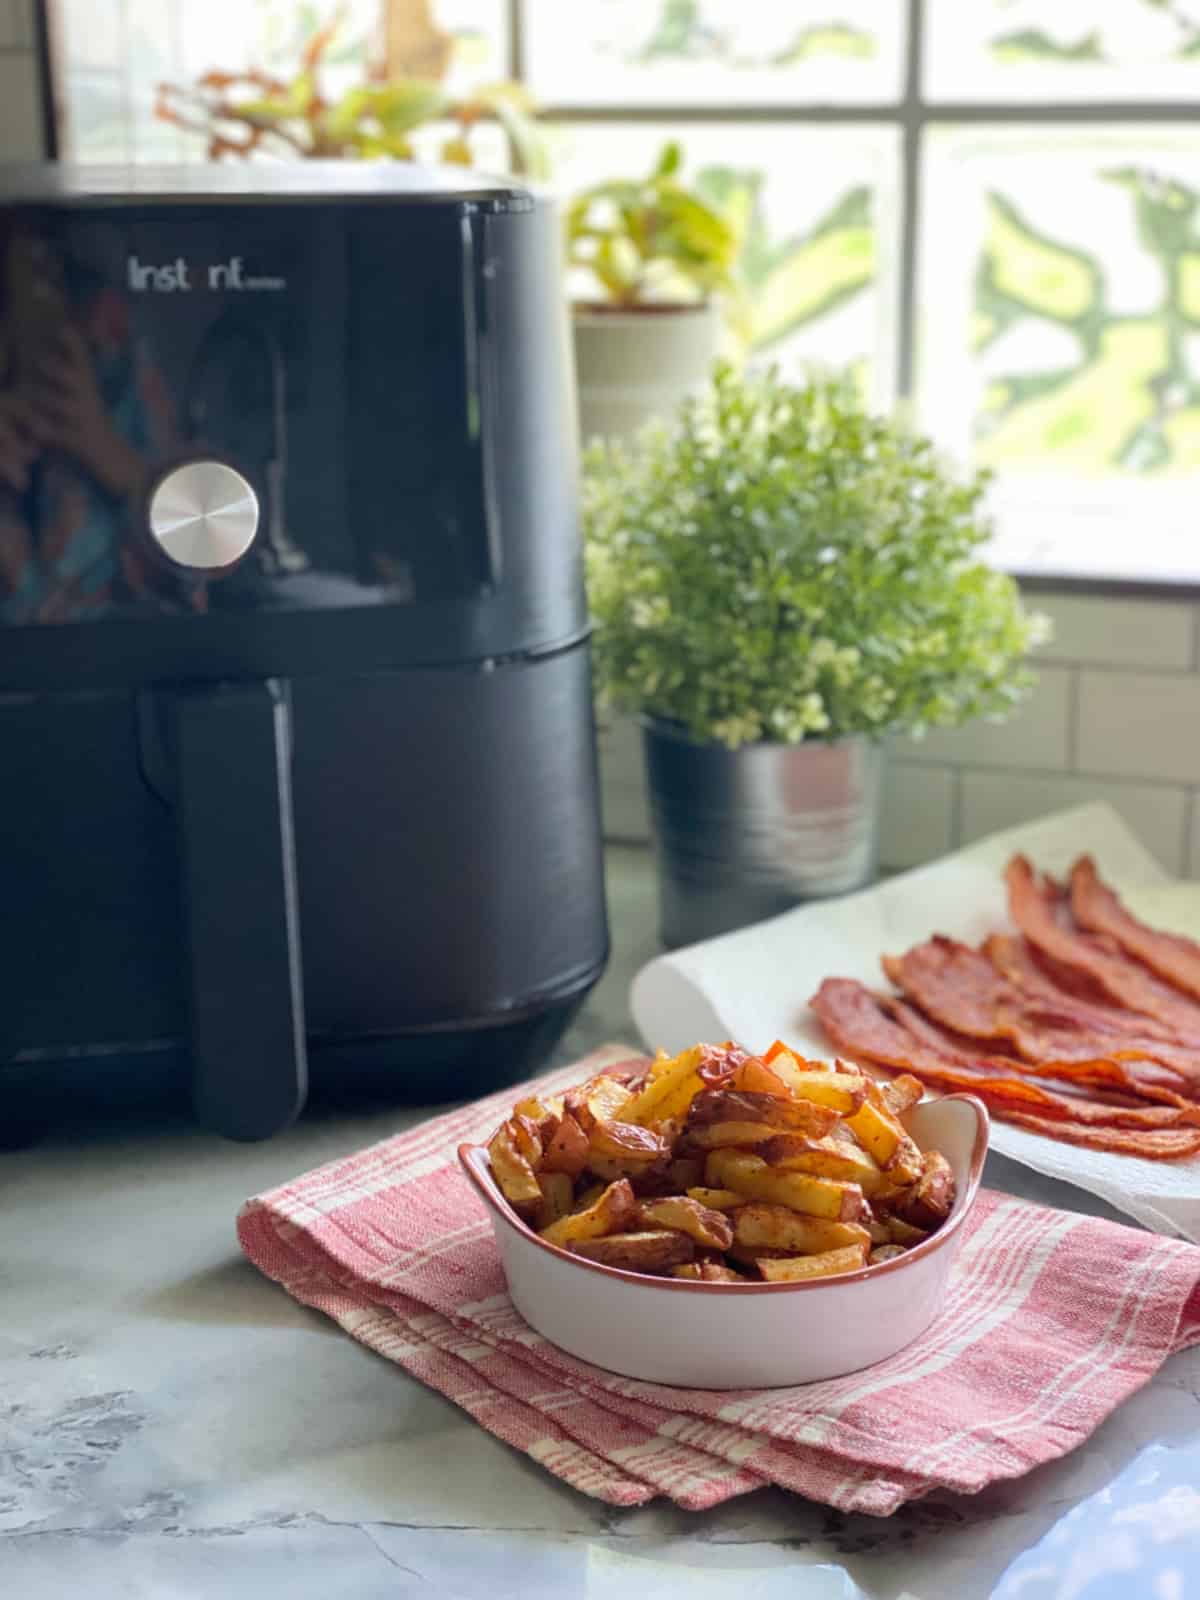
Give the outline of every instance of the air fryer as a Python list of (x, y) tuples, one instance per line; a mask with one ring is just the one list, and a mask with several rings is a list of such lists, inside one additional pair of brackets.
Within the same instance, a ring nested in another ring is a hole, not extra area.
[[(0, 504), (0, 720), (5, 1002), (0, 1008), (0, 1111), (185, 1092), (203, 1124), (238, 1138), (263, 1138), (289, 1122), (313, 1093), (427, 1101), (466, 1097), (536, 1070), (601, 972), (607, 954), (586, 617), (578, 538), (572, 403), (553, 208), (515, 185), (415, 168), (307, 165), (264, 172), (222, 168), (127, 172), (10, 169), (0, 179), (0, 226), (45, 264), (50, 338), (65, 327), (88, 356), (75, 378), (101, 396), (107, 453), (67, 437), (40, 453), (25, 488)], [(0, 294), (0, 328), (30, 291), (10, 267)], [(24, 382), (14, 355), (0, 388)]]

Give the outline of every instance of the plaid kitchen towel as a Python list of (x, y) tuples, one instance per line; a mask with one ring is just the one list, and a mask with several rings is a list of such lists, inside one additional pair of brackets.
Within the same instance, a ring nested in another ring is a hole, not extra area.
[(1079, 1444), (1172, 1353), (1200, 1341), (1200, 1247), (983, 1191), (971, 1215), (942, 1316), (918, 1342), (881, 1364), (849, 1376), (783, 1390), (720, 1392), (680, 1389), (618, 1377), (566, 1355), (528, 1328), (509, 1302), (488, 1215), (457, 1164), (458, 1143), (485, 1140), (519, 1097), (562, 1089), (631, 1056), (623, 1046), (607, 1046), (580, 1062), (433, 1120), (248, 1201), (237, 1222), (248, 1258), (298, 1300), (331, 1316), (347, 1332), (447, 1396), (493, 1433), (583, 1492), (617, 1505), (636, 1505), (662, 1494), (688, 1509), (703, 1509), (770, 1482), (841, 1509), (888, 1515), (904, 1502), (940, 1489), (969, 1493), (1058, 1457)]

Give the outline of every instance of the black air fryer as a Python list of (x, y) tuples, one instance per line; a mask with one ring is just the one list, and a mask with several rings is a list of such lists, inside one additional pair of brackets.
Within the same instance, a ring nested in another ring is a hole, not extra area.
[(464, 1098), (536, 1070), (601, 972), (607, 952), (587, 636), (577, 523), (573, 417), (553, 208), (511, 184), (405, 166), (8, 171), (0, 179), (0, 1127), (69, 1098), (189, 1091), (201, 1122), (235, 1138), (263, 1138), (291, 1121), (309, 1093), (371, 1086), (398, 1100)]

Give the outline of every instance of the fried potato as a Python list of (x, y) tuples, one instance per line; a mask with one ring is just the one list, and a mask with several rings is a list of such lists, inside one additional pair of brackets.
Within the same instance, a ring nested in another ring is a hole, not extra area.
[(548, 1227), (541, 1230), (541, 1236), (550, 1242), (562, 1246), (603, 1237), (629, 1224), (635, 1212), (636, 1202), (632, 1188), (627, 1179), (620, 1179), (606, 1186), (592, 1204), (563, 1217)]
[(543, 1198), (535, 1213), (534, 1224), (539, 1230), (543, 1230), (571, 1212), (574, 1200), (572, 1179), (564, 1172), (548, 1173), (543, 1171), (537, 1175), (537, 1181)]
[[(687, 1135), (688, 1147), (703, 1151), (732, 1147), (758, 1147), (770, 1141), (781, 1133), (780, 1128), (767, 1123), (733, 1120), (689, 1127)], [(797, 1135), (802, 1139), (808, 1136)]]
[(543, 1152), (542, 1141), (537, 1124), (530, 1119), (519, 1115), (515, 1115), (508, 1120), (515, 1147), (535, 1172), (541, 1163)]
[(746, 1281), (743, 1275), (722, 1264), (706, 1261), (695, 1261), (690, 1263), (685, 1263), (672, 1269), (670, 1275), (675, 1278), (712, 1282), (740, 1283)]
[(915, 1143), (894, 1116), (871, 1099), (867, 1099), (846, 1121), (861, 1145), (874, 1159), (879, 1168), (887, 1172), (897, 1182), (913, 1182), (921, 1173), (920, 1152)]
[(667, 1229), (649, 1231), (621, 1233), (596, 1238), (570, 1241), (567, 1246), (572, 1252), (590, 1260), (636, 1272), (660, 1273), (692, 1259), (695, 1251), (694, 1241), (687, 1235)]
[(848, 1116), (860, 1108), (866, 1097), (865, 1082), (861, 1074), (853, 1072), (834, 1072), (815, 1070), (807, 1070), (796, 1073), (790, 1088), (793, 1095), (829, 1108)]
[(665, 1160), (669, 1155), (669, 1145), (662, 1137), (643, 1127), (621, 1121), (608, 1121), (598, 1120), (593, 1125), (588, 1134), (588, 1165), (601, 1176), (606, 1175), (598, 1165), (599, 1160), (618, 1168), (617, 1176), (634, 1173), (657, 1161)]
[(778, 1041), (760, 1057), (727, 1040), (609, 1069), (558, 1095), (526, 1094), (487, 1147), (495, 1181), (512, 1208), (546, 1240), (596, 1262), (697, 1283), (801, 1282), (897, 1258), (940, 1227), (954, 1204), (953, 1171), (937, 1151), (922, 1154), (900, 1120), (925, 1091), (910, 1073), (881, 1082), (841, 1059), (812, 1063)]
[(550, 1096), (542, 1097), (532, 1096), (518, 1103), (513, 1110), (512, 1117), (524, 1117), (534, 1124), (541, 1136), (545, 1139), (561, 1117), (563, 1109), (562, 1096)]
[(688, 1132), (691, 1137), (699, 1127), (732, 1121), (766, 1125), (776, 1131), (796, 1131), (820, 1136), (828, 1132), (839, 1121), (836, 1110), (807, 1101), (742, 1090), (706, 1090), (694, 1098), (688, 1113)]
[(783, 1134), (775, 1137), (754, 1151), (773, 1168), (784, 1171), (799, 1171), (859, 1185), (865, 1195), (870, 1196), (879, 1185), (881, 1178), (879, 1167), (869, 1153), (854, 1144), (842, 1144), (828, 1138), (815, 1140), (802, 1136)]
[(746, 1204), (746, 1197), (733, 1190), (700, 1186), (688, 1187), (688, 1198), (695, 1200), (703, 1206), (724, 1212)]
[(852, 1246), (868, 1249), (872, 1243), (867, 1229), (858, 1224), (820, 1219), (802, 1215), (784, 1206), (764, 1203), (751, 1203), (740, 1206), (732, 1215), (736, 1245), (746, 1252), (777, 1250), (789, 1254), (815, 1253)]
[(599, 1181), (588, 1185), (577, 1194), (571, 1211), (577, 1214), (587, 1209), (597, 1201), (608, 1186), (607, 1182)]
[(703, 1059), (703, 1047), (697, 1046), (675, 1057), (657, 1076), (653, 1076), (644, 1089), (622, 1109), (622, 1120), (644, 1126), (684, 1114), (693, 1097), (704, 1087), (697, 1071)]
[(707, 1208), (692, 1198), (677, 1195), (641, 1202), (636, 1211), (636, 1224), (648, 1228), (667, 1228), (688, 1234), (698, 1245), (719, 1251), (725, 1251), (733, 1241), (733, 1229), (729, 1220), (718, 1210)]
[(571, 1114), (564, 1111), (545, 1144), (540, 1170), (547, 1172), (564, 1172), (574, 1181), (586, 1167), (589, 1148), (588, 1137)]
[(872, 1247), (898, 1242), (891, 1233), (886, 1219), (874, 1215), (863, 1218), (863, 1226), (867, 1229)]
[(759, 1157), (736, 1150), (712, 1151), (707, 1160), (705, 1177), (708, 1186), (734, 1189), (750, 1198), (787, 1206), (810, 1215), (844, 1221), (855, 1221), (862, 1212), (863, 1193), (858, 1185), (810, 1175), (800, 1172), (776, 1172)]
[(800, 1056), (777, 1040), (766, 1053), (763, 1058), (773, 1072), (782, 1080), (793, 1095), (798, 1094), (803, 1086), (804, 1074), (811, 1072), (829, 1072), (831, 1068), (828, 1062), (810, 1061)]
[(732, 1081), (734, 1089), (788, 1099), (791, 1092), (786, 1082), (773, 1068), (757, 1057), (749, 1057), (739, 1067)]
[(955, 1179), (946, 1158), (935, 1150), (925, 1151), (922, 1158), (923, 1170), (912, 1192), (895, 1206), (896, 1213), (905, 1221), (916, 1227), (931, 1229), (938, 1227), (949, 1214), (954, 1202), (956, 1191)]
[(491, 1170), (504, 1196), (515, 1209), (526, 1213), (540, 1206), (543, 1197), (533, 1168), (519, 1146), (517, 1136), (517, 1125), (511, 1120), (502, 1125), (489, 1144), (488, 1151)]
[(888, 1234), (888, 1241), (907, 1247), (920, 1243), (929, 1236), (929, 1230), (918, 1227), (893, 1214), (888, 1214), (881, 1218)]
[(811, 1255), (786, 1258), (764, 1258), (757, 1263), (763, 1278), (770, 1282), (793, 1282), (829, 1276), (858, 1270), (865, 1265), (865, 1250), (860, 1244)]
[(924, 1089), (920, 1080), (910, 1074), (901, 1074), (895, 1078), (878, 1084), (884, 1106), (894, 1117), (899, 1117), (921, 1101)]
[(625, 1083), (615, 1077), (599, 1074), (581, 1086), (568, 1092), (564, 1097), (564, 1109), (573, 1116), (585, 1133), (589, 1133), (594, 1122), (614, 1120), (634, 1099)]
[(668, 1165), (667, 1175), (675, 1193), (682, 1193), (700, 1184), (703, 1178), (704, 1158), (699, 1155), (676, 1156)]

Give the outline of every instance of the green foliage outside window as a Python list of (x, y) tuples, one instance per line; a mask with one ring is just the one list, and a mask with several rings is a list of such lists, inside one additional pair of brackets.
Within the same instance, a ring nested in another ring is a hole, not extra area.
[(1000, 374), (988, 384), (976, 423), (977, 456), (984, 464), (1089, 472), (1157, 473), (1195, 469), (1200, 463), (1200, 375), (1189, 355), (1189, 341), (1200, 335), (1200, 196), (1185, 184), (1143, 168), (1119, 167), (1101, 175), (1128, 193), (1130, 226), (1159, 269), (1160, 289), (1157, 305), (1143, 314), (1121, 314), (1113, 309), (1103, 260), (1037, 229), (1023, 215), (1018, 204), (996, 191), (989, 196), (989, 233), (976, 281), (976, 350), (984, 351), (1011, 329), (1032, 321), (1049, 324), (1074, 342), (1078, 357), (1050, 371)]

